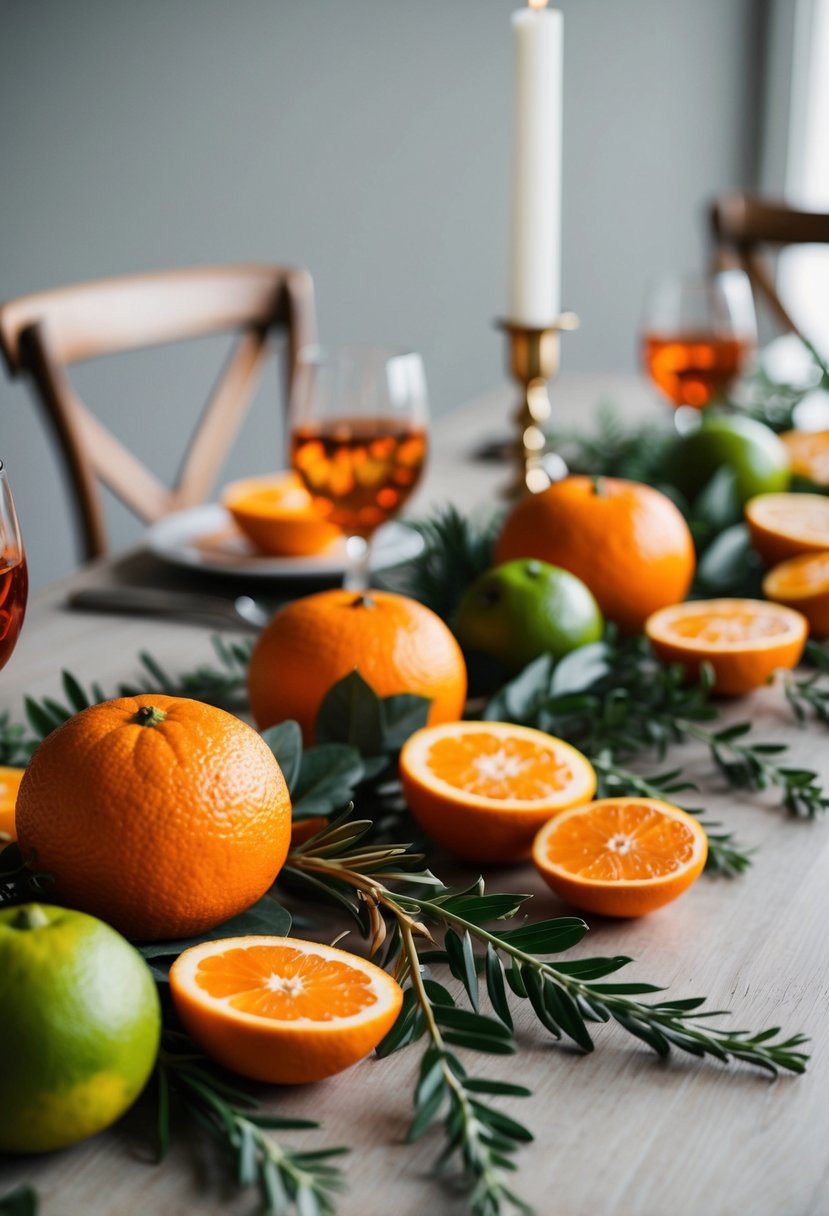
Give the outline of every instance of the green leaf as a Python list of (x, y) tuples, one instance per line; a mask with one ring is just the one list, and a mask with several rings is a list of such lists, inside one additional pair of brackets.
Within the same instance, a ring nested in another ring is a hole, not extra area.
[(178, 955), (191, 946), (214, 940), (239, 936), (256, 935), (287, 936), (290, 931), (291, 921), (290, 913), (267, 894), (244, 912), (199, 936), (171, 941), (143, 943), (136, 946), (145, 959)]
[(315, 727), (316, 739), (321, 743), (341, 743), (357, 749), (361, 755), (374, 756), (381, 754), (383, 749), (383, 712), (381, 700), (356, 669), (332, 686), (323, 701), (317, 716)]
[(585, 982), (597, 980), (622, 968), (633, 961), (629, 956), (616, 956), (605, 958), (600, 957), (561, 962), (555, 964), (556, 971), (560, 973)]
[(296, 780), (299, 775), (303, 752), (302, 734), (299, 724), (292, 720), (288, 720), (262, 731), (262, 738), (271, 750), (280, 766), (290, 793), (293, 799)]
[(513, 1024), (505, 987), (503, 966), (499, 957), (490, 942), (487, 947), (485, 971), (488, 992), (493, 1009), (505, 1026), (512, 1030)]
[(391, 1029), (376, 1048), (376, 1054), (382, 1058), (392, 1054), (417, 1038), (418, 1020), (422, 1026), (423, 1020), (414, 991), (410, 987), (404, 991), (402, 1005), (397, 1018)]
[(547, 1008), (559, 1027), (586, 1052), (592, 1052), (594, 1045), (583, 1019), (574, 1001), (564, 989), (549, 981), (544, 986), (544, 998)]
[(65, 670), (62, 673), (62, 683), (65, 694), (71, 706), (77, 713), (89, 707), (90, 703), (89, 699), (76, 678), (69, 672)]
[(550, 654), (544, 654), (532, 662), (520, 673), (491, 698), (484, 710), (484, 719), (492, 721), (502, 721), (523, 724), (533, 721), (541, 703), (548, 696), (555, 662)]
[(413, 694), (405, 693), (384, 698), (381, 703), (381, 711), (383, 740), (382, 751), (398, 751), (412, 734), (426, 725), (431, 703), (431, 699)]
[(549, 920), (527, 924), (515, 929), (502, 932), (499, 937), (505, 944), (527, 953), (545, 955), (566, 951), (579, 942), (588, 931), (588, 926), (581, 918), (571, 917), (562, 917)]
[(606, 642), (599, 641), (582, 646), (561, 658), (555, 665), (549, 689), (550, 696), (567, 695), (589, 691), (607, 675), (610, 669), (609, 651)]
[(511, 1031), (501, 1023), (487, 1016), (454, 1006), (436, 1005), (433, 1009), (433, 1015), (440, 1026), (453, 1030), (457, 1030), (487, 1037), (496, 1038), (501, 1041), (507, 1041), (511, 1039)]
[(441, 907), (459, 918), (480, 926), (495, 920), (510, 919), (515, 916), (523, 903), (531, 897), (525, 894), (514, 894), (499, 893), (482, 895), (462, 893), (440, 901)]
[(482, 1078), (469, 1078), (464, 1081), (464, 1086), (468, 1091), (497, 1095), (523, 1097), (528, 1097), (532, 1095), (532, 1091), (521, 1085)]
[(30, 1185), (22, 1185), (0, 1198), (0, 1216), (37, 1216), (39, 1207), (37, 1192)]
[(353, 747), (337, 743), (315, 745), (301, 755), (300, 769), (293, 793), (293, 812), (295, 817), (308, 817), (314, 815), (328, 815), (342, 807), (352, 800), (356, 788), (363, 779), (365, 771), (359, 752)]

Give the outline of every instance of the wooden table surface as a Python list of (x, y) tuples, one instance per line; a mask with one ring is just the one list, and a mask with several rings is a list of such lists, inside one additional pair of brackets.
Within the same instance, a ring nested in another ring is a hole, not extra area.
[[(475, 1057), (476, 1072), (527, 1081), (534, 1097), (503, 1103), (536, 1132), (536, 1141), (520, 1153), (516, 1189), (545, 1216), (818, 1216), (829, 1211), (829, 1034), (829, 822), (790, 821), (769, 798), (726, 793), (703, 754), (688, 747), (681, 758), (706, 784), (708, 811), (758, 852), (749, 873), (734, 880), (703, 877), (684, 898), (651, 916), (631, 923), (595, 921), (574, 955), (627, 953), (637, 960), (624, 976), (669, 985), (673, 997), (707, 995), (713, 1007), (734, 1009), (733, 1025), (758, 1030), (773, 1024), (812, 1035), (812, 1060), (806, 1075), (770, 1081), (755, 1070), (675, 1056), (663, 1063), (615, 1027), (599, 1027), (591, 1057), (552, 1043), (524, 1010), (518, 1010), (518, 1057)], [(322, 1121), (323, 1132), (286, 1133), (291, 1143), (311, 1147), (347, 1143), (349, 1192), (338, 1209), (342, 1216), (412, 1216), (426, 1208), (437, 1216), (460, 1216), (467, 1208), (426, 1176), (441, 1139), (432, 1132), (414, 1146), (403, 1145), (420, 1051), (413, 1047), (385, 1061), (369, 1060), (322, 1084), (274, 1093), (273, 1110)], [(250, 1214), (256, 1197), (222, 1188), (215, 1151), (202, 1141), (180, 1144), (160, 1168), (150, 1163), (152, 1144), (139, 1106), (114, 1129), (70, 1150), (40, 1158), (0, 1160), (0, 1195), (17, 1183), (30, 1180), (41, 1194), (43, 1216), (183, 1216), (195, 1213)], [(20, 718), (22, 694), (58, 694), (62, 667), (108, 688), (137, 674), (137, 652), (145, 648), (175, 671), (210, 657), (209, 631), (192, 625), (68, 612), (62, 605), (69, 589), (92, 582), (131, 581), (193, 585), (193, 579), (139, 555), (117, 562), (103, 562), (35, 595), (17, 652), (0, 679), (0, 708)], [(414, 509), (449, 498), (465, 506), (492, 499), (504, 469), (470, 460), (470, 446), (503, 428), (510, 392), (502, 388), (437, 423), (431, 471)], [(796, 729), (779, 691), (770, 688), (728, 709), (729, 715), (754, 721), (758, 736), (792, 745), (792, 763), (818, 769), (829, 786), (829, 750), (824, 728)], [(563, 376), (555, 390), (560, 416), (585, 423), (601, 398), (617, 401), (628, 416), (656, 408), (640, 386), (613, 378)], [(526, 865), (488, 874), (491, 889), (534, 892), (539, 916), (566, 912)], [(234, 585), (201, 577), (195, 585), (230, 591)]]

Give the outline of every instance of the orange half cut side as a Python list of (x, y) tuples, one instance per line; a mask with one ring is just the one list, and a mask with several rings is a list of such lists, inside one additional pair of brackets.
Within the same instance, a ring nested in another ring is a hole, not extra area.
[(777, 668), (793, 668), (801, 657), (808, 632), (807, 621), (802, 614), (787, 607), (759, 600), (724, 598), (678, 604), (655, 613), (646, 621), (645, 632), (657, 656), (665, 663), (681, 663), (690, 679), (697, 679), (703, 662), (710, 663), (715, 675), (715, 691), (728, 695), (741, 695), (763, 685)]
[(402, 991), (394, 979), (375, 965), (339, 949), (292, 938), (250, 936), (203, 943), (182, 953), (169, 971), (172, 997), (185, 1028), (207, 1053), (230, 1070), (264, 1082), (292, 1084), (319, 1080), (354, 1064), (372, 1050), (394, 1024), (402, 1002)]
[(818, 493), (765, 493), (749, 500), (745, 508), (745, 516), (754, 546), (767, 565), (771, 566), (801, 553), (829, 550), (829, 497)]
[(792, 608), (802, 613), (808, 621), (811, 634), (818, 637), (829, 637), (829, 551), (821, 553), (800, 555), (782, 562), (767, 573), (763, 581), (763, 592), (769, 600)]
[(532, 858), (545, 881), (562, 900), (578, 909), (611, 917), (633, 917), (647, 914), (678, 897), (694, 882), (706, 863), (708, 838), (697, 820), (675, 806), (655, 799), (630, 797), (599, 800), (556, 816), (536, 835)]
[(596, 776), (588, 760), (569, 744), (538, 730), (499, 722), (460, 722), (425, 728), (411, 736), (401, 752), (400, 769), (405, 797), (417, 821), (436, 842), (459, 857), (477, 861), (510, 862), (529, 855), (536, 830), (553, 815), (564, 809), (589, 801), (595, 792)]

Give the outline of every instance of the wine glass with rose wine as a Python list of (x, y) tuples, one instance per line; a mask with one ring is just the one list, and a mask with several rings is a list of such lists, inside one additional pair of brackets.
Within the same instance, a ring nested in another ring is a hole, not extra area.
[(397, 352), (374, 348), (346, 347), (327, 352), (315, 347), (301, 352), (291, 399), (291, 464), (306, 485), (318, 514), (344, 531), (349, 561), (344, 586), (354, 590), (365, 590), (369, 584), (370, 544), (377, 529), (400, 511), (420, 479), (427, 451), (428, 404), (422, 357), (413, 352)]
[(11, 490), (2, 461), (0, 461), (0, 668), (4, 667), (13, 653), (21, 629), (26, 607), (28, 591), (28, 576), (25, 556)]
[(733, 381), (740, 375), (756, 345), (757, 336), (756, 321), (750, 282), (743, 271), (734, 269), (710, 275), (692, 274), (667, 276), (652, 283), (646, 296), (641, 339), (642, 361), (649, 376), (677, 411), (681, 409), (700, 411), (722, 399)]

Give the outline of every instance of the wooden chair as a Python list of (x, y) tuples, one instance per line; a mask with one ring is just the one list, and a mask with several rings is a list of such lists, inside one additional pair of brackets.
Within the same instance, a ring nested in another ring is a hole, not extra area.
[[(270, 330), (282, 326), (287, 333), (286, 387), (289, 391), (300, 349), (316, 340), (313, 281), (304, 269), (254, 264), (243, 264), (169, 271), (96, 281), (21, 297), (0, 306), (0, 345), (11, 375), (27, 375), (58, 442), (74, 494), (84, 556), (88, 560), (108, 551), (100, 482), (105, 484), (139, 517), (149, 523), (175, 510), (203, 502), (210, 493), (221, 464), (250, 404), (266, 355)], [(194, 431), (173, 488), (166, 487), (91, 414), (72, 387), (66, 370), (69, 365), (103, 355), (229, 331), (241, 332)]]
[(777, 324), (787, 331), (803, 336), (779, 297), (772, 274), (763, 256), (767, 251), (775, 252), (784, 246), (799, 244), (829, 244), (829, 214), (801, 211), (779, 203), (770, 203), (743, 193), (734, 193), (716, 200), (710, 209), (710, 224), (716, 269), (742, 268), (748, 276), (756, 297), (767, 304)]

